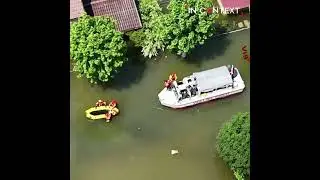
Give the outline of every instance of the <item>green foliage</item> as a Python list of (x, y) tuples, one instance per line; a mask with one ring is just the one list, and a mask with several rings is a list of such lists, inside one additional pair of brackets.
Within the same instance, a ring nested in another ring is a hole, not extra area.
[(108, 17), (91, 17), (87, 15), (84, 15), (79, 18), (79, 20), (71, 25), (70, 38), (70, 51), (71, 59), (75, 62), (73, 71), (79, 72), (78, 77), (84, 76), (89, 79), (91, 83), (104, 82), (108, 82), (118, 71), (118, 70), (123, 64), (125, 60), (126, 44), (122, 37), (122, 33), (117, 31), (115, 25), (115, 21)]
[[(213, 25), (219, 14), (209, 14), (205, 11), (199, 12), (204, 8), (213, 7), (212, 0), (171, 0), (168, 7), (169, 13), (167, 14), (162, 13), (162, 10), (156, 0), (140, 0), (140, 11), (143, 24), (143, 28), (137, 31), (128, 34), (130, 38), (135, 44), (137, 46), (142, 48), (143, 55), (150, 58), (157, 55), (158, 51), (166, 48), (178, 53), (179, 55), (190, 52), (190, 50), (194, 48), (199, 44), (203, 44), (205, 40), (212, 36), (215, 32)], [(190, 8), (199, 9), (197, 13), (190, 13), (185, 6), (187, 3)]]
[(244, 180), (244, 178), (238, 171), (234, 171), (234, 174), (237, 180)]
[[(168, 35), (169, 43), (167, 48), (177, 52), (179, 55), (183, 53), (187, 53), (197, 45), (200, 44), (204, 44), (204, 41), (213, 35), (215, 31), (214, 25), (215, 21), (218, 17), (218, 13), (208, 13), (202, 10), (204, 8), (210, 8), (214, 6), (212, 0), (171, 0), (169, 4), (168, 8), (170, 12), (170, 26), (168, 26), (168, 32), (170, 32)], [(192, 8), (198, 11), (195, 13), (190, 13), (187, 8)]]
[(231, 121), (224, 124), (222, 128), (221, 128), (217, 137), (217, 150), (220, 156), (234, 172), (235, 176), (239, 180), (247, 179), (250, 174), (250, 117), (248, 112), (244, 113), (239, 113), (231, 118)]
[(139, 9), (141, 14), (141, 18), (143, 23), (143, 28), (137, 31), (132, 32), (128, 34), (130, 38), (135, 44), (135, 46), (142, 47), (142, 52), (144, 56), (150, 58), (157, 55), (158, 51), (165, 49), (166, 29), (165, 22), (168, 16), (163, 15), (162, 10), (158, 4), (157, 0), (142, 0), (139, 2), (140, 7)]
[(145, 38), (146, 37), (145, 34), (144, 29), (140, 29), (135, 31), (130, 31), (125, 34), (128, 35), (130, 40), (134, 43), (134, 46), (139, 47), (143, 47)]

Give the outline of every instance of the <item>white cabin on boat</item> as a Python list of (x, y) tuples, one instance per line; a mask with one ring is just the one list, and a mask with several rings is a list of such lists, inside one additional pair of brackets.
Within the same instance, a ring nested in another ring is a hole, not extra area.
[(245, 86), (243, 81), (237, 69), (232, 66), (229, 67), (225, 66), (220, 67), (200, 72), (196, 72), (191, 75), (186, 77), (182, 81), (176, 82), (174, 80), (169, 88), (164, 88), (158, 95), (160, 101), (163, 105), (171, 107), (179, 107), (188, 106), (196, 104), (218, 98), (222, 97), (226, 94), (230, 95), (235, 93), (242, 92)]
[(193, 73), (193, 75), (196, 79), (198, 86), (198, 90), (201, 92), (207, 92), (215, 90), (221, 88), (226, 87), (233, 84), (232, 76), (231, 75), (227, 67), (226, 66), (222, 66), (217, 68), (200, 72)]

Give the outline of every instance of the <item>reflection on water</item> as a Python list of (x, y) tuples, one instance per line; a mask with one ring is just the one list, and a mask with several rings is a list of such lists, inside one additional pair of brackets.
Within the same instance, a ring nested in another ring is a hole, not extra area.
[[(117, 77), (116, 85), (112, 87), (91, 86), (86, 79), (77, 79), (75, 74), (71, 72), (71, 100), (70, 104), (71, 116), (71, 146), (70, 150), (71, 160), (71, 179), (76, 180), (149, 180), (175, 180), (179, 179), (188, 180), (233, 180), (233, 175), (221, 159), (217, 157), (215, 146), (215, 138), (221, 125), (238, 111), (249, 111), (250, 93), (250, 73), (249, 64), (242, 59), (241, 45), (246, 44), (249, 52), (250, 38), (249, 30), (232, 34), (227, 37), (220, 37), (210, 40), (200, 48), (194, 51), (192, 55), (184, 60), (178, 58), (174, 55), (167, 53), (153, 59), (142, 65), (141, 62), (133, 62), (128, 65), (126, 71)], [(161, 106), (157, 99), (157, 94), (163, 87), (163, 82), (171, 72), (176, 72), (179, 79), (196, 71), (204, 70), (227, 64), (235, 64), (239, 69), (247, 87), (243, 93), (224, 99), (182, 110), (174, 110)], [(115, 99), (119, 102), (120, 114), (114, 118), (112, 123), (108, 124), (103, 121), (88, 121), (85, 117), (84, 111), (93, 106), (98, 99), (110, 100)], [(170, 154), (171, 149), (176, 149), (180, 152), (176, 157)]]

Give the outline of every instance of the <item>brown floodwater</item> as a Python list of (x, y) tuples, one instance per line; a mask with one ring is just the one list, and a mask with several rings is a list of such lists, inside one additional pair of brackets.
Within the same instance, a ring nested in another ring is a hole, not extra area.
[[(234, 114), (240, 111), (250, 111), (250, 64), (243, 59), (241, 49), (243, 45), (247, 45), (248, 52), (250, 52), (250, 29), (228, 35), (209, 39), (203, 46), (196, 49), (188, 59), (182, 59), (173, 54), (167, 53), (162, 54), (155, 58), (143, 63), (143, 57), (131, 54), (129, 58), (130, 62), (124, 70), (109, 87), (93, 86), (84, 78), (78, 80), (75, 73), (70, 73), (71, 84), (70, 97), (70, 123), (71, 129), (70, 140), (71, 144), (70, 157), (71, 179), (76, 180), (213, 180), (233, 180), (233, 174), (218, 156), (215, 148), (217, 136), (220, 126)], [(156, 96), (163, 87), (163, 82), (171, 72), (177, 73), (178, 79), (197, 71), (208, 69), (232, 63), (238, 67), (247, 87), (243, 93), (212, 102), (181, 110), (174, 110), (161, 106)], [(113, 123), (107, 123), (103, 120), (93, 121), (87, 121), (84, 110), (94, 106), (98, 99), (110, 100), (115, 98), (119, 104), (120, 114), (114, 118)], [(173, 149), (177, 149), (180, 153), (174, 157), (169, 153)]]

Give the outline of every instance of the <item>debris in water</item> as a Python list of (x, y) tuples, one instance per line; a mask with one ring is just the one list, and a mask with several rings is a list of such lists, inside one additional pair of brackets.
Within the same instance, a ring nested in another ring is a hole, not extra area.
[(171, 150), (171, 155), (174, 155), (179, 153), (179, 151), (177, 150)]
[(187, 54), (184, 52), (181, 54), (182, 58), (186, 58)]
[(165, 109), (163, 109), (158, 107), (155, 109), (163, 110)]
[(167, 56), (164, 57), (167, 58)]
[(139, 127), (136, 129), (139, 131), (141, 131), (141, 128)]

